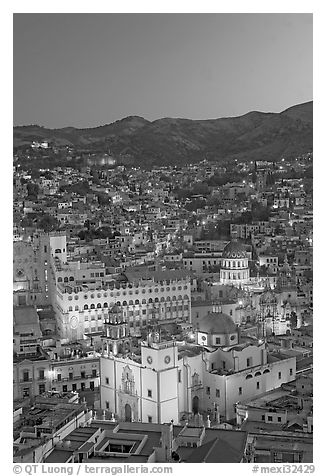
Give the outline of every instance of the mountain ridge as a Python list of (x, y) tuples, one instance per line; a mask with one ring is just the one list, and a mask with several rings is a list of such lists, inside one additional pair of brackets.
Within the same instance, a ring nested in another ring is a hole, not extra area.
[(213, 160), (229, 159), (256, 160), (270, 158), (277, 160), (282, 156), (291, 156), (312, 151), (313, 111), (313, 102), (309, 101), (286, 109), (279, 113), (252, 111), (240, 116), (210, 119), (163, 118), (150, 121), (140, 116), (128, 116), (112, 123), (89, 128), (68, 127), (56, 129), (51, 129), (36, 125), (24, 126), (14, 126), (14, 147), (25, 147), (34, 140), (49, 140), (58, 145), (69, 145), (80, 149), (99, 150), (118, 156), (128, 154), (135, 164), (149, 163), (156, 164), (176, 164), (200, 160), (206, 157)]

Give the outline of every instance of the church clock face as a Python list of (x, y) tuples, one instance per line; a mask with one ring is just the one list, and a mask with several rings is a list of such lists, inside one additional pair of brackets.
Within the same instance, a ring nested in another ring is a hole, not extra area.
[(167, 364), (169, 364), (171, 360), (170, 356), (167, 355), (164, 359), (164, 362)]
[(19, 279), (20, 278), (23, 276), (24, 276), (24, 270), (21, 268), (19, 268), (18, 270), (17, 268), (16, 275)]
[(153, 360), (151, 356), (148, 356), (147, 358), (147, 362), (150, 364), (152, 364)]

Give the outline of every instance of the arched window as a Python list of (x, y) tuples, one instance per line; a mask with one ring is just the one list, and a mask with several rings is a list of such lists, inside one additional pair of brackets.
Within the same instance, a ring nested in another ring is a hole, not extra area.
[(106, 308), (108, 307), (108, 303), (106, 302), (104, 302), (103, 307)]
[(259, 371), (255, 373), (255, 377), (261, 376), (261, 372)]
[(55, 249), (55, 253), (61, 253), (61, 249)]
[(93, 309), (95, 309), (95, 304), (91, 304), (90, 308)]
[(146, 299), (142, 299), (142, 304), (146, 304)]
[(165, 301), (164, 297), (161, 297), (160, 301), (163, 302)]
[(176, 301), (176, 296), (173, 296), (172, 299), (172, 301)]
[(178, 297), (178, 300), (182, 300), (182, 296), (180, 294)]
[(133, 300), (129, 300), (129, 305), (133, 305)]
[(263, 374), (271, 373), (270, 372), (270, 370), (269, 369), (265, 369), (263, 372)]
[(148, 303), (153, 303), (153, 299), (151, 298), (149, 298), (148, 301)]
[(139, 304), (139, 300), (137, 298), (135, 301), (135, 305), (138, 305)]
[(70, 276), (69, 279), (69, 281), (74, 281), (74, 277), (72, 276)]
[(72, 311), (73, 310), (72, 306), (69, 306), (68, 311)]
[(79, 310), (79, 306), (77, 306), (79, 305), (75, 306), (75, 311), (78, 311)]
[(119, 301), (117, 301), (116, 304), (118, 307), (121, 306), (121, 302)]
[(84, 310), (88, 310), (88, 306), (86, 303), (84, 306)]
[(58, 280), (58, 282), (62, 282), (62, 277), (59, 277)]
[(189, 300), (189, 299), (188, 295), (185, 295), (184, 298), (184, 300)]
[(125, 306), (127, 306), (127, 301), (123, 301), (122, 305)]
[(171, 301), (171, 300), (170, 296), (167, 296), (166, 301)]
[(67, 283), (68, 281), (68, 277), (64, 277), (64, 282)]
[(155, 304), (157, 302), (159, 302), (159, 298), (156, 297), (154, 300)]
[(97, 307), (97, 308), (101, 308), (102, 307), (100, 302), (99, 304), (98, 302)]
[(254, 377), (250, 374), (249, 373), (246, 377), (246, 380), (253, 378)]

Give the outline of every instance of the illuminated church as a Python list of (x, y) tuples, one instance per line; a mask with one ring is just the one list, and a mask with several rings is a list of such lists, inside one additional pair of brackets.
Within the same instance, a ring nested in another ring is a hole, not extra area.
[(120, 353), (116, 355), (111, 351), (112, 337), (103, 337), (103, 341), (109, 343), (100, 360), (101, 381), (100, 394), (101, 407), (109, 412), (118, 420), (154, 423), (193, 421), (196, 417), (204, 414), (218, 425), (220, 417), (227, 421), (235, 417), (235, 403), (255, 397), (294, 379), (296, 366), (295, 357), (281, 358), (274, 356), (270, 359), (265, 341), (244, 336), (240, 337), (239, 329), (230, 317), (220, 312), (213, 312), (204, 318), (196, 332), (196, 346), (170, 340), (162, 340), (159, 332), (151, 331), (135, 352)]
[(248, 254), (244, 245), (238, 241), (231, 241), (225, 248), (222, 255), (222, 260), (220, 274), (220, 283), (223, 284), (232, 284), (230, 285), (240, 286), (249, 282), (249, 261)]

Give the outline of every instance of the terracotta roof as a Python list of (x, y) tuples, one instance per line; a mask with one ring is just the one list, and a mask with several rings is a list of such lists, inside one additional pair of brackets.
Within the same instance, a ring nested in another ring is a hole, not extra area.
[(243, 453), (239, 451), (234, 448), (228, 443), (220, 438), (216, 438), (210, 441), (195, 449), (187, 459), (186, 462), (189, 463), (240, 463), (243, 457)]

